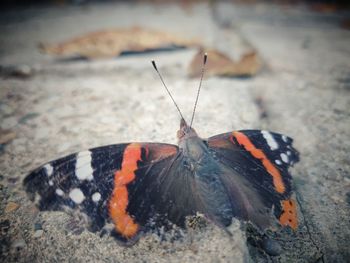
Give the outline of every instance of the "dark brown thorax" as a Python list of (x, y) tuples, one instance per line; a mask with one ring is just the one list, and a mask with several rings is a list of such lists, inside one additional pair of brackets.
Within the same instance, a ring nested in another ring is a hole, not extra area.
[(180, 129), (177, 133), (178, 141), (179, 148), (182, 150), (182, 154), (190, 159), (199, 161), (198, 160), (202, 157), (201, 156), (206, 153), (207, 149), (207, 147), (202, 139), (199, 137), (194, 129), (188, 125), (184, 119), (182, 119), (180, 123)]

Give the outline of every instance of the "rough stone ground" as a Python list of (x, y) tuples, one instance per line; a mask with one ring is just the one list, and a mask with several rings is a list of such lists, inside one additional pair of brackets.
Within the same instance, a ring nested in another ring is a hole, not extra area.
[[(147, 5), (106, 4), (80, 7), (45, 7), (4, 11), (0, 18), (0, 60), (2, 66), (28, 65), (32, 72), (29, 78), (15, 78), (2, 74), (0, 88), (0, 128), (16, 132), (16, 139), (1, 147), (0, 160), (0, 206), (1, 260), (5, 262), (259, 262), (349, 262), (350, 229), (349, 217), (350, 193), (349, 159), (350, 113), (350, 32), (340, 28), (339, 24), (345, 13), (326, 14), (313, 13), (302, 6), (285, 7), (262, 4), (245, 6), (228, 4), (198, 5), (183, 9), (175, 5)], [(232, 239), (216, 227), (209, 225), (203, 229), (191, 231), (180, 239), (160, 242), (158, 236), (148, 235), (131, 248), (119, 247), (111, 237), (100, 237), (83, 229), (67, 214), (56, 212), (36, 214), (21, 188), (21, 181), (30, 170), (47, 161), (75, 151), (106, 144), (134, 141), (154, 141), (176, 143), (175, 135), (180, 119), (150, 65), (150, 59), (156, 58), (165, 79), (186, 116), (190, 115), (198, 81), (186, 78), (187, 65), (196, 50), (185, 50), (126, 56), (114, 60), (89, 62), (83, 61), (61, 62), (40, 54), (36, 47), (38, 41), (54, 42), (82, 33), (101, 28), (140, 25), (202, 38), (207, 45), (219, 47), (237, 57), (246, 49), (254, 47), (263, 58), (265, 67), (259, 75), (251, 79), (209, 78), (204, 83), (195, 122), (198, 133), (203, 137), (236, 129), (262, 128), (281, 132), (292, 136), (301, 155), (301, 161), (292, 171), (299, 204), (301, 226), (296, 232), (284, 230), (274, 234), (284, 250), (280, 256), (272, 257), (245, 242), (247, 234), (237, 220), (230, 228)], [(11, 201), (21, 205), (12, 212), (4, 209)]]

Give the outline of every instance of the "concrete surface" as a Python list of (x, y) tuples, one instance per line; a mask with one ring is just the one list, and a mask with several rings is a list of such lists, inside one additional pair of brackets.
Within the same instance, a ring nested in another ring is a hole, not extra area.
[[(350, 228), (349, 218), (350, 192), (349, 160), (350, 112), (350, 32), (338, 27), (346, 13), (326, 14), (312, 13), (303, 6), (283, 7), (263, 4), (249, 5), (216, 4), (211, 6), (197, 5), (184, 9), (174, 5), (153, 5), (102, 4), (104, 5), (45, 7), (4, 11), (0, 18), (0, 60), (2, 68), (19, 67), (29, 68), (30, 76), (26, 78), (14, 78), (2, 70), (0, 93), (0, 127), (14, 132), (17, 138), (0, 148), (0, 193), (2, 201), (0, 205), (1, 260), (5, 262), (255, 262), (349, 262)], [(99, 28), (140, 25), (201, 38), (207, 45), (218, 47), (236, 57), (253, 46), (264, 59), (264, 70), (253, 79), (210, 78), (204, 82), (194, 126), (202, 138), (235, 129), (260, 128), (282, 132), (291, 136), (301, 154), (301, 161), (292, 171), (299, 207), (301, 225), (297, 232), (285, 230), (273, 234), (284, 250), (281, 255), (273, 257), (246, 243), (246, 236), (250, 235), (238, 221), (234, 221), (230, 229), (233, 234), (231, 239), (221, 230), (212, 225), (186, 234), (178, 240), (171, 239), (161, 242), (157, 236), (150, 235), (143, 238), (132, 248), (119, 247), (111, 237), (100, 237), (85, 230), (74, 219), (64, 213), (54, 212), (36, 214), (21, 188), (21, 181), (30, 170), (45, 162), (75, 151), (106, 144), (134, 141), (153, 141), (175, 143), (179, 117), (149, 62), (155, 58), (164, 77), (185, 115), (190, 117), (198, 81), (186, 77), (187, 67), (196, 50), (185, 50), (126, 56), (114, 60), (61, 62), (39, 53), (36, 47), (39, 42), (54, 42)], [(9, 210), (11, 201), (20, 206)]]

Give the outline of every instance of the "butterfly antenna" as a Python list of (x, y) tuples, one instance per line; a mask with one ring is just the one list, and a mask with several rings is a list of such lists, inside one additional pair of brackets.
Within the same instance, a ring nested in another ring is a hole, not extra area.
[(184, 120), (184, 118), (178, 106), (169, 90), (166, 85), (159, 71), (158, 70), (158, 69), (154, 60), (152, 60), (152, 64), (158, 75), (161, 81), (167, 92), (172, 100), (180, 115), (183, 120)]
[(205, 69), (205, 67), (207, 60), (207, 53), (204, 54), (203, 64), (202, 68), (200, 81), (195, 102), (193, 111), (190, 124), (190, 129), (192, 126), (194, 118), (197, 105), (200, 92), (203, 78)]

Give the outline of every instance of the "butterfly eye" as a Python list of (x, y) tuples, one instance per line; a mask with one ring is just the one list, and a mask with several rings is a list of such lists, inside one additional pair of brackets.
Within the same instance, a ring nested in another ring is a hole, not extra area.
[(177, 131), (177, 135), (178, 139), (181, 139), (183, 136), (184, 138), (185, 132), (181, 129)]

